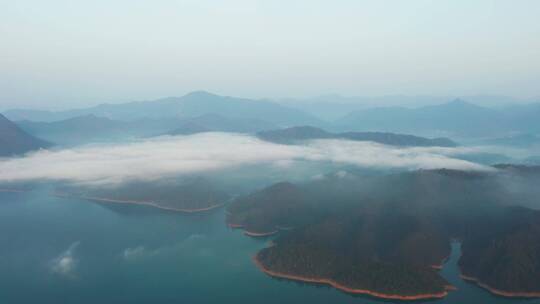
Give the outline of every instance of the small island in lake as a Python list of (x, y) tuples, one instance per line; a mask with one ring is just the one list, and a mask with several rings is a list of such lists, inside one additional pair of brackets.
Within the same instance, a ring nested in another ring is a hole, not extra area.
[(162, 210), (185, 213), (193, 213), (209, 211), (224, 206), (229, 199), (229, 195), (225, 192), (220, 190), (211, 182), (202, 178), (196, 178), (182, 181), (173, 180), (145, 182), (143, 181), (134, 181), (111, 186), (93, 185), (66, 185), (58, 188), (56, 192), (57, 196), (75, 197), (94, 201), (99, 203), (114, 204), (140, 205), (157, 208)]

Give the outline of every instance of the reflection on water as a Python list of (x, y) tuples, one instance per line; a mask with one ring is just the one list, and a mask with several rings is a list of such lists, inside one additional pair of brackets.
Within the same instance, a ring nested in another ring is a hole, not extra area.
[[(230, 303), (372, 303), (389, 302), (366, 297), (351, 296), (325, 286), (315, 286), (273, 279), (258, 271), (250, 258), (257, 250), (265, 246), (267, 241), (245, 237), (241, 232), (228, 229), (224, 223), (224, 211), (218, 210), (206, 215), (186, 216), (149, 210), (144, 207), (129, 207), (117, 208), (74, 199), (61, 199), (47, 196), (44, 190), (26, 193), (0, 193), (0, 303)], [(487, 292), (460, 279), (456, 264), (459, 254), (459, 244), (455, 242), (450, 259), (441, 274), (459, 289), (443, 300), (435, 301), (441, 303), (540, 303), (540, 300), (511, 300), (493, 296)]]

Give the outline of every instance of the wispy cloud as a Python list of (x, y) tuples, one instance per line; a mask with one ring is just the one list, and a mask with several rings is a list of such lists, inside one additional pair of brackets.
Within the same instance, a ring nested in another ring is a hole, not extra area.
[(75, 251), (81, 242), (77, 241), (69, 246), (69, 248), (57, 257), (50, 261), (50, 268), (51, 272), (64, 276), (69, 277), (73, 277), (75, 276), (74, 272), (76, 268), (78, 262), (74, 255)]
[[(122, 256), (125, 260), (130, 261), (136, 260), (138, 259), (149, 255), (148, 250), (143, 246), (136, 246), (138, 247), (128, 248), (124, 249)], [(150, 252), (150, 255), (153, 255), (153, 252)]]
[[(193, 234), (185, 239), (177, 243), (156, 248), (151, 249), (141, 245), (134, 247), (129, 247), (124, 249), (121, 254), (122, 259), (128, 262), (133, 262), (145, 259), (147, 259), (162, 255), (173, 254), (177, 254), (181, 251), (186, 249), (188, 246), (196, 244), (194, 242), (198, 240), (203, 240), (206, 238), (205, 235), (199, 234)], [(208, 251), (208, 249), (203, 248), (199, 248), (200, 250), (199, 255), (205, 255)]]
[(361, 166), (386, 168), (390, 167), (411, 168), (444, 168), (484, 170), (484, 166), (450, 157), (454, 154), (475, 152), (470, 148), (398, 148), (367, 142), (358, 142), (339, 140), (318, 140), (302, 146), (282, 145), (267, 142), (245, 135), (218, 133), (207, 133), (191, 136), (163, 137), (140, 142), (107, 146), (84, 147), (54, 151), (41, 151), (19, 158), (0, 160), (0, 181), (14, 181), (43, 179), (64, 180), (87, 183), (119, 183), (130, 179), (152, 180), (175, 175), (199, 173), (250, 165), (267, 164), (287, 170), (294, 161), (331, 162)]

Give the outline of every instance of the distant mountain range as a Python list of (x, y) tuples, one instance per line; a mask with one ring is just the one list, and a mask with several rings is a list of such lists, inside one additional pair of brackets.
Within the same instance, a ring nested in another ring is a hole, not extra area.
[(264, 130), (275, 129), (277, 125), (265, 121), (254, 119), (230, 118), (215, 114), (207, 114), (191, 118), (166, 117), (162, 118), (143, 118), (131, 121), (114, 120), (90, 114), (58, 121), (46, 122), (40, 122), (25, 120), (17, 122), (21, 129), (33, 135), (61, 145), (74, 145), (100, 141), (114, 141), (145, 137), (151, 137), (161, 135), (187, 135), (204, 132), (224, 132), (253, 133)]
[(498, 136), (518, 132), (527, 132), (536, 133), (540, 132), (540, 124), (537, 120), (540, 116), (540, 103), (510, 106), (499, 109), (494, 109), (478, 106), (459, 99), (448, 103), (421, 107), (412, 109), (400, 107), (384, 107), (367, 109), (353, 112), (336, 121), (334, 126), (338, 129), (374, 131), (405, 132), (420, 134), (448, 134), (471, 137), (488, 136)]
[(436, 138), (432, 139), (410, 135), (378, 132), (353, 132), (331, 133), (319, 128), (307, 126), (300, 126), (283, 129), (258, 132), (257, 136), (262, 139), (268, 141), (280, 143), (293, 143), (306, 140), (325, 139), (345, 139), (355, 141), (369, 141), (388, 145), (401, 146), (429, 146), (454, 147), (458, 144), (447, 138)]
[(540, 136), (534, 134), (526, 133), (521, 133), (502, 137), (491, 138), (483, 141), (482, 143), (487, 145), (508, 146), (528, 148), (535, 146), (540, 146)]
[(104, 104), (89, 108), (57, 112), (28, 110), (9, 110), (4, 113), (8, 118), (14, 121), (25, 120), (47, 122), (63, 120), (80, 116), (93, 115), (110, 119), (128, 121), (150, 118), (191, 118), (209, 114), (214, 114), (233, 119), (247, 119), (260, 120), (283, 126), (288, 126), (302, 124), (318, 125), (322, 123), (320, 119), (299, 110), (281, 105), (277, 103), (263, 100), (255, 100), (223, 96), (200, 91), (191, 93), (181, 97), (172, 97), (149, 101), (133, 102), (121, 104)]
[[(362, 96), (344, 96), (337, 94), (329, 94), (311, 98), (299, 99), (286, 98), (277, 101), (282, 104), (293, 107), (321, 118), (330, 121), (336, 120), (352, 112), (377, 107), (394, 107), (398, 106), (419, 107), (431, 105), (443, 104), (451, 100), (455, 100), (457, 97), (447, 96), (411, 95)], [(502, 107), (510, 105), (525, 104), (540, 101), (540, 97), (527, 99), (519, 99), (505, 96), (489, 95), (474, 95), (459, 97), (474, 104), (486, 107)]]
[[(540, 103), (516, 104), (491, 108), (481, 106), (458, 99), (446, 103), (409, 108), (396, 106), (382, 107), (370, 107), (364, 103), (345, 102), (341, 97), (334, 103), (316, 99), (309, 103), (304, 103), (294, 100), (274, 102), (265, 100), (255, 100), (224, 96), (198, 91), (179, 97), (172, 97), (149, 101), (133, 102), (121, 104), (104, 104), (93, 107), (59, 112), (27, 110), (10, 110), (5, 112), (6, 117), (12, 121), (55, 122), (84, 117), (93, 116), (120, 122), (137, 122), (121, 132), (131, 134), (134, 128), (136, 135), (169, 134), (188, 134), (205, 131), (255, 132), (260, 130), (307, 125), (323, 128), (337, 132), (351, 131), (407, 133), (431, 137), (446, 137), (490, 138), (513, 136), (517, 134), (540, 134), (540, 124), (537, 119), (540, 115)], [(20, 125), (30, 132), (37, 130), (39, 126), (25, 122)], [(108, 126), (112, 123), (103, 121), (98, 130), (110, 128), (115, 129), (119, 126)], [(392, 98), (392, 103), (397, 103), (398, 96)]]
[(17, 125), (30, 134), (60, 144), (67, 145), (86, 143), (94, 141), (114, 140), (131, 136), (137, 132), (136, 124), (112, 120), (107, 118), (94, 116), (96, 115), (89, 115), (81, 116), (58, 121), (46, 122), (40, 122), (25, 120), (17, 122)]
[(12, 156), (43, 148), (49, 147), (51, 144), (28, 134), (22, 130), (15, 124), (0, 114), (0, 157), (5, 156)]
[(231, 118), (215, 114), (207, 114), (204, 115), (188, 119), (181, 121), (175, 129), (165, 132), (169, 135), (186, 135), (203, 132), (225, 132), (248, 133), (252, 133), (261, 131), (274, 129), (278, 127), (276, 124), (257, 119), (241, 118)]

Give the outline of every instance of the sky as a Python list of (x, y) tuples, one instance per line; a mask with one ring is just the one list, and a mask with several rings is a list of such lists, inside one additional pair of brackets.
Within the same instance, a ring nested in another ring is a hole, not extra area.
[(256, 98), (301, 97), (335, 93), (351, 96), (404, 95), (502, 95), (527, 98), (540, 96), (540, 1), (532, 0), (430, 0), (393, 1), (389, 0), (286, 0), (161, 0), (149, 1), (127, 0), (98, 0), (88, 1), (66, 0), (0, 0), (0, 109), (24, 107), (50, 109), (72, 108), (106, 102), (121, 102), (182, 95), (195, 90), (205, 90), (220, 94)]

